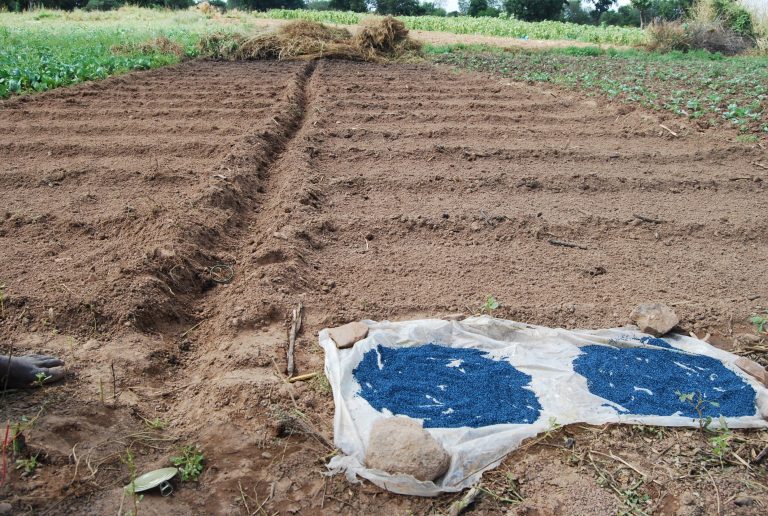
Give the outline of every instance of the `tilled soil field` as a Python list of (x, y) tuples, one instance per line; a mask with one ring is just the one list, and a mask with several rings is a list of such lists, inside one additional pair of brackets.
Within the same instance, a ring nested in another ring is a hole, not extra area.
[[(286, 329), (292, 307), (304, 303), (307, 319), (297, 344), (297, 374), (322, 370), (323, 357), (315, 337), (321, 328), (356, 319), (402, 319), (476, 313), (488, 294), (503, 304), (495, 315), (536, 324), (577, 328), (620, 327), (638, 302), (662, 301), (676, 307), (682, 327), (727, 348), (768, 296), (767, 199), (762, 147), (735, 143), (727, 133), (704, 133), (622, 106), (601, 105), (569, 93), (426, 65), (380, 65), (324, 61), (288, 64), (195, 62), (0, 103), (0, 156), (4, 214), (0, 219), (0, 284), (4, 284), (0, 336), (15, 352), (48, 352), (64, 358), (71, 372), (66, 384), (7, 395), (10, 419), (29, 418), (26, 443), (42, 462), (34, 474), (22, 478), (16, 470), (0, 493), (20, 510), (50, 513), (115, 512), (129, 477), (125, 451), (132, 450), (138, 471), (164, 466), (180, 444), (199, 443), (207, 466), (198, 483), (183, 484), (171, 498), (146, 496), (139, 506), (144, 514), (424, 513), (445, 511), (456, 495), (430, 499), (408, 498), (322, 474), (332, 452), (332, 398), (323, 379), (286, 384)], [(719, 512), (761, 513), (768, 491), (765, 469), (702, 463), (706, 442), (695, 431), (581, 426), (556, 430), (512, 454), (487, 480), (489, 487), (475, 507), (487, 512), (606, 514), (638, 507), (646, 512), (693, 514)], [(736, 453), (749, 459), (763, 434), (738, 431)]]

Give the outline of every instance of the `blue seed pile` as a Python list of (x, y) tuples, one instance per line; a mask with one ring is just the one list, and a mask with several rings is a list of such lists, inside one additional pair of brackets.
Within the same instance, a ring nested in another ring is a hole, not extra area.
[(664, 339), (647, 336), (648, 337), (642, 337), (638, 340), (644, 344), (660, 347), (672, 349), (672, 346)]
[[(700, 394), (705, 400), (700, 407), (704, 416), (717, 416), (734, 417), (752, 415), (756, 413), (754, 389), (715, 358), (662, 349), (626, 348), (593, 345), (580, 348), (582, 352), (573, 362), (574, 370), (587, 379), (589, 390), (594, 394), (618, 404), (625, 408), (628, 414), (669, 416), (677, 413), (692, 418), (700, 417), (694, 407)], [(678, 393), (694, 393), (693, 401), (681, 401)]]
[(386, 409), (396, 415), (404, 415), (424, 420), (423, 426), (429, 428), (478, 427), (507, 423), (533, 423), (539, 416), (541, 407), (533, 392), (525, 387), (530, 383), (531, 376), (520, 371), (506, 361), (491, 359), (482, 350), (450, 348), (433, 343), (407, 348), (391, 348), (380, 346), (367, 352), (352, 373), (361, 387), (358, 394), (377, 410)]

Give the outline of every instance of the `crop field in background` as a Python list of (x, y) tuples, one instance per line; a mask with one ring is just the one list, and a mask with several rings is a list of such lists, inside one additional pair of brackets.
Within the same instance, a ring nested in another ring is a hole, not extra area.
[(734, 125), (742, 132), (768, 133), (768, 57), (745, 56), (725, 58), (719, 55), (702, 52), (657, 54), (638, 50), (601, 50), (597, 48), (568, 48), (544, 51), (502, 50), (491, 47), (471, 47), (459, 46), (427, 47), (436, 62), (469, 69), (496, 73), (518, 80), (553, 83), (628, 103), (635, 103), (654, 110), (666, 110), (691, 119), (704, 127)]
[[(701, 127), (732, 125), (746, 133), (768, 133), (768, 57), (749, 56), (729, 58), (703, 52), (659, 54), (629, 49), (572, 48), (529, 51), (470, 45), (427, 46), (427, 51), (435, 62), (497, 73), (518, 80), (554, 83), (623, 102), (634, 103), (656, 110), (666, 110), (694, 120)], [(334, 11), (271, 10), (264, 13), (176, 11), (124, 7), (116, 11), (100, 12), (38, 10), (22, 13), (0, 13), (0, 99), (16, 93), (41, 91), (134, 70), (164, 66), (198, 54), (197, 44), (202, 36), (211, 32), (255, 32), (260, 18), (281, 19), (308, 19), (330, 23), (355, 24), (368, 15)], [(531, 23), (499, 18), (445, 18), (428, 17), (401, 17), (410, 28), (431, 31), (543, 39), (563, 39), (636, 46), (644, 41), (644, 33), (640, 29), (586, 26), (556, 22)], [(163, 38), (169, 45), (149, 44)]]
[[(125, 7), (116, 11), (104, 12), (70, 12), (43, 10), (21, 13), (0, 13), (0, 98), (26, 91), (42, 91), (87, 80), (102, 79), (113, 74), (173, 64), (185, 56), (194, 56), (201, 35), (214, 30), (248, 30), (247, 16), (208, 16), (196, 11), (167, 11)], [(162, 36), (181, 47), (181, 53), (176, 53), (167, 48), (143, 47), (138, 46)], [(114, 51), (120, 45), (124, 50)]]
[[(642, 29), (609, 26), (605, 27), (583, 25), (554, 21), (528, 22), (513, 19), (484, 17), (478, 18), (464, 17), (406, 16), (399, 16), (409, 29), (416, 30), (448, 32), (458, 34), (474, 34), (492, 36), (550, 40), (572, 40), (602, 44), (629, 45), (640, 45), (645, 43), (645, 33)], [(253, 13), (257, 16), (274, 19), (305, 19), (321, 22), (343, 24), (355, 24), (369, 15), (360, 13), (331, 11), (297, 10), (270, 10), (263, 13)]]

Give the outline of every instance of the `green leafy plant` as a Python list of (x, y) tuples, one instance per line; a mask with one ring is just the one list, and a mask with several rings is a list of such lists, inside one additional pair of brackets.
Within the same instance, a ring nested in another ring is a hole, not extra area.
[(748, 320), (755, 325), (758, 333), (768, 333), (766, 329), (768, 326), (768, 310), (766, 310), (764, 314), (755, 314)]
[(719, 421), (720, 427), (716, 435), (710, 439), (710, 444), (712, 448), (712, 452), (721, 462), (725, 456), (730, 450), (730, 442), (733, 437), (733, 433), (728, 427), (724, 417), (720, 416)]
[(35, 376), (35, 379), (34, 384), (39, 387), (42, 387), (46, 381), (53, 377), (45, 374), (47, 373), (42, 372), (38, 372)]
[(719, 403), (707, 400), (702, 394), (701, 392), (695, 393), (694, 392), (684, 393), (677, 390), (675, 392), (681, 402), (687, 403), (691, 404), (698, 415), (699, 426), (702, 431), (708, 429), (712, 422), (712, 417), (703, 415), (704, 410), (707, 405), (714, 407), (719, 407)]
[(484, 303), (481, 308), (481, 314), (484, 313), (490, 315), (492, 315), (494, 311), (500, 307), (500, 304), (493, 295), (489, 295)]
[(175, 466), (179, 468), (182, 481), (197, 481), (204, 468), (204, 455), (197, 445), (186, 445), (180, 449), (180, 455), (171, 457), (170, 461)]
[(30, 475), (34, 473), (37, 468), (39, 464), (38, 459), (37, 460), (38, 455), (34, 455), (29, 457), (30, 458), (16, 460), (15, 464), (17, 470), (23, 470), (24, 474)]

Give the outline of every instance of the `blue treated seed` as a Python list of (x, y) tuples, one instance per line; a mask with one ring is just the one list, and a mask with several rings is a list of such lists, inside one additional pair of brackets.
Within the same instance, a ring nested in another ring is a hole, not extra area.
[(358, 394), (378, 411), (386, 409), (395, 414), (408, 416), (424, 420), (424, 426), (428, 428), (477, 427), (507, 423), (532, 423), (538, 419), (541, 407), (534, 393), (526, 387), (532, 378), (505, 361), (491, 359), (483, 350), (454, 348), (433, 344), (407, 348), (391, 348), (380, 346), (367, 352), (352, 373), (361, 387)]
[[(575, 359), (573, 365), (576, 372), (586, 378), (590, 392), (624, 407), (627, 414), (668, 416), (676, 414), (696, 418), (698, 414), (694, 406), (701, 395), (705, 401), (700, 406), (703, 416), (719, 417), (736, 417), (754, 415), (756, 410), (754, 389), (735, 373), (724, 366), (719, 360), (706, 356), (688, 354), (671, 349), (621, 348), (594, 345), (581, 348), (582, 354)], [(680, 394), (694, 393), (694, 401), (680, 401)], [(662, 345), (651, 341), (644, 343), (656, 345)], [(648, 339), (656, 342), (662, 339)]]

